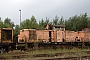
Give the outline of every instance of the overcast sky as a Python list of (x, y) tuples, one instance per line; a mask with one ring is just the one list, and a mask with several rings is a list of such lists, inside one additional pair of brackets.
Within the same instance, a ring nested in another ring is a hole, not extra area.
[(47, 16), (52, 22), (52, 20), (56, 15), (61, 18), (63, 15), (64, 19), (69, 19), (67, 18), (71, 17), (75, 15), (81, 15), (79, 14), (87, 13), (89, 17), (90, 15), (90, 0), (0, 0), (0, 16), (2, 19), (3, 20), (7, 17), (11, 19), (11, 22), (12, 20), (15, 24), (19, 24), (20, 20), (19, 16), (20, 14), (19, 9), (21, 9), (21, 19), (22, 21), (26, 19), (27, 18), (31, 18), (32, 15), (34, 15), (37, 20), (38, 21), (42, 19), (43, 18), (44, 20)]

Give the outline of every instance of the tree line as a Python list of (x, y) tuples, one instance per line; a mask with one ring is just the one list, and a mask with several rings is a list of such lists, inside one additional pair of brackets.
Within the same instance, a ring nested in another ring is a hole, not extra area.
[(39, 29), (43, 29), (44, 27), (44, 25), (48, 24), (61, 25), (65, 25), (66, 30), (70, 30), (77, 31), (84, 29), (82, 28), (86, 28), (90, 27), (90, 17), (88, 17), (87, 13), (83, 13), (85, 14), (80, 14), (79, 16), (77, 15), (73, 16), (68, 19), (64, 19), (63, 16), (60, 18), (56, 15), (53, 19), (54, 20), (48, 20), (50, 19), (46, 17), (46, 19), (44, 19), (42, 18), (38, 23), (37, 21), (35, 17), (36, 16), (32, 16), (30, 19), (26, 19), (23, 21), (21, 21), (20, 25), (15, 25), (13, 21), (11, 21), (11, 19), (7, 17), (7, 19), (6, 17), (4, 21), (2, 21), (1, 17), (0, 20), (0, 28), (11, 28), (15, 27), (14, 31), (15, 29), (14, 34), (16, 37), (19, 33), (20, 29), (30, 29), (34, 28)]

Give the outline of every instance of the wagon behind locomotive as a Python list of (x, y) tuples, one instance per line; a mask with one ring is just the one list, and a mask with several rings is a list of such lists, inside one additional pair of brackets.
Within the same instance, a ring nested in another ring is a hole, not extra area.
[(13, 40), (14, 32), (13, 28), (0, 28), (0, 52), (9, 52), (7, 51), (15, 49), (15, 43), (13, 43)]

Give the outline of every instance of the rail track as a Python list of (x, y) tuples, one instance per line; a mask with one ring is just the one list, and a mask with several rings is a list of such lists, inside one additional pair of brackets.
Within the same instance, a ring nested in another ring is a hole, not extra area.
[(14, 53), (10, 52), (12, 53), (7, 53), (3, 55), (0, 56), (0, 60), (23, 60), (21, 59), (26, 60), (90, 60), (90, 51), (86, 51), (76, 52), (62, 52), (51, 54), (34, 54), (32, 55), (28, 53), (23, 51), (24, 52), (17, 51), (12, 52)]

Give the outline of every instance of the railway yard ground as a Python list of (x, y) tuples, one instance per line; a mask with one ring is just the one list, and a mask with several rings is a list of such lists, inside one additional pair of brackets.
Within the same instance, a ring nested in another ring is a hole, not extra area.
[(88, 48), (86, 49), (82, 48), (84, 49), (79, 48), (75, 48), (69, 49), (63, 48), (65, 49), (36, 49), (38, 50), (32, 49), (31, 51), (31, 49), (26, 51), (22, 51), (18, 50), (11, 51), (7, 53), (0, 54), (0, 60), (90, 60), (90, 49)]

